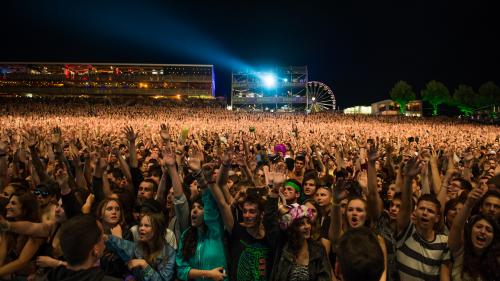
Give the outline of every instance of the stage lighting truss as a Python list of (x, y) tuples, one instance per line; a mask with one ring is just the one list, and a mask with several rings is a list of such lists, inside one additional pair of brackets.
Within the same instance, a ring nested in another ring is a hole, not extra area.
[(315, 81), (309, 81), (307, 84), (307, 93), (306, 91), (307, 96), (306, 111), (309, 112), (330, 111), (335, 110), (336, 106), (336, 100), (332, 90), (325, 84), (321, 82)]

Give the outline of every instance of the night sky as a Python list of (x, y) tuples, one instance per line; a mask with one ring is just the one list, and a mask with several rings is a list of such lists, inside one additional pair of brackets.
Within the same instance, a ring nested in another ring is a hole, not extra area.
[(195, 63), (215, 65), (217, 95), (227, 95), (230, 91), (230, 69), (282, 65), (309, 65), (309, 79), (323, 82), (331, 87), (341, 108), (378, 101), (389, 97), (389, 91), (397, 80), (407, 80), (418, 93), (429, 80), (443, 81), (452, 92), (462, 82), (476, 89), (483, 83), (490, 80), (500, 85), (500, 17), (492, 2), (476, 1), (465, 5), (417, 1), (405, 4), (397, 2), (383, 4), (374, 0), (367, 4), (337, 4), (308, 1), (269, 3), (228, 4), (187, 1), (170, 5), (164, 1), (5, 1), (0, 6), (1, 26), (0, 61), (104, 62), (147, 63)]

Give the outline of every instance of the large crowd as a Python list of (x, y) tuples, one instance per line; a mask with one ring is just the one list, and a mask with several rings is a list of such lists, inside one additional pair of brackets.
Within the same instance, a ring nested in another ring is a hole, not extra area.
[(333, 113), (258, 113), (229, 111), (206, 102), (189, 104), (175, 103), (152, 104), (121, 102), (83, 102), (76, 100), (26, 100), (6, 99), (0, 105), (0, 280), (142, 280), (146, 281), (193, 280), (294, 280), (500, 280), (500, 127), (472, 124), (456, 119), (360, 116), (349, 116)]

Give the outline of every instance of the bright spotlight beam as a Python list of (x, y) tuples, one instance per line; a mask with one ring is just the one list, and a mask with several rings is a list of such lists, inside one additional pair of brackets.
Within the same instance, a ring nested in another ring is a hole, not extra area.
[(262, 78), (264, 85), (268, 88), (272, 88), (276, 86), (276, 77), (272, 74), (265, 74)]

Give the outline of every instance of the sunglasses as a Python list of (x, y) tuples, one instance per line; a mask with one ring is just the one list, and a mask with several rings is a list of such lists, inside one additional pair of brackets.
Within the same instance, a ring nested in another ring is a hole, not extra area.
[(49, 192), (45, 191), (43, 191), (40, 189), (35, 189), (33, 193), (33, 194), (37, 196), (41, 195), (43, 198), (47, 198), (50, 195)]

